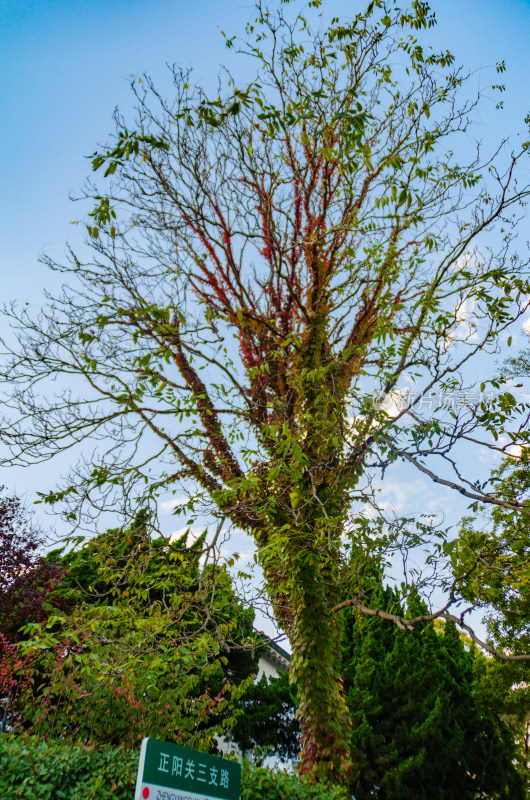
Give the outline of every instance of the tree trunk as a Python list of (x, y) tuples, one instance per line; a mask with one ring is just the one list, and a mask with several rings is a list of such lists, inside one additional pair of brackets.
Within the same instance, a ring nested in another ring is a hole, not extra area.
[(350, 751), (351, 729), (351, 719), (343, 694), (338, 657), (339, 647), (337, 626), (330, 614), (330, 597), (327, 590), (332, 582), (328, 583), (324, 558), (300, 546), (289, 582), (292, 588), (292, 619), (291, 642), (293, 652), (291, 662), (291, 678), (298, 692), (298, 714), (302, 735), (299, 771), (315, 780), (347, 785), (351, 770)]

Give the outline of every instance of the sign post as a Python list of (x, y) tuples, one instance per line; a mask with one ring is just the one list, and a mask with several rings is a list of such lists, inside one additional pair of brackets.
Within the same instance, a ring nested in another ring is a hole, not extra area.
[(142, 740), (134, 800), (240, 800), (241, 766), (235, 762), (148, 737)]

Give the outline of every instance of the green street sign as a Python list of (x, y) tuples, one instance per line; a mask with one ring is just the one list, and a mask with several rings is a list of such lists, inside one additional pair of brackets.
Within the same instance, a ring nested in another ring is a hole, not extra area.
[(143, 739), (141, 748), (134, 800), (240, 800), (241, 766), (235, 762), (148, 737)]

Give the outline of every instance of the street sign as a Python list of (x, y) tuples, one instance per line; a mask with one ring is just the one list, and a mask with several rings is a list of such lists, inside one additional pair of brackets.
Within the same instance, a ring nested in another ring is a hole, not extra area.
[(239, 800), (240, 794), (241, 768), (238, 763), (149, 737), (142, 740), (134, 800)]

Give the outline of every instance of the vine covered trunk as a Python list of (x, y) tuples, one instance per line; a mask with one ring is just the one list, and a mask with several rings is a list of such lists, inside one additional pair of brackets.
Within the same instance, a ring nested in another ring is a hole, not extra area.
[(298, 693), (298, 715), (301, 731), (301, 758), (299, 770), (313, 779), (338, 784), (347, 784), (351, 770), (350, 754), (351, 718), (343, 695), (341, 678), (338, 669), (338, 634), (337, 627), (330, 613), (330, 599), (326, 591), (322, 560), (313, 553), (301, 549), (294, 565), (291, 580), (293, 611), (292, 631), (290, 638), (292, 649), (291, 676)]

